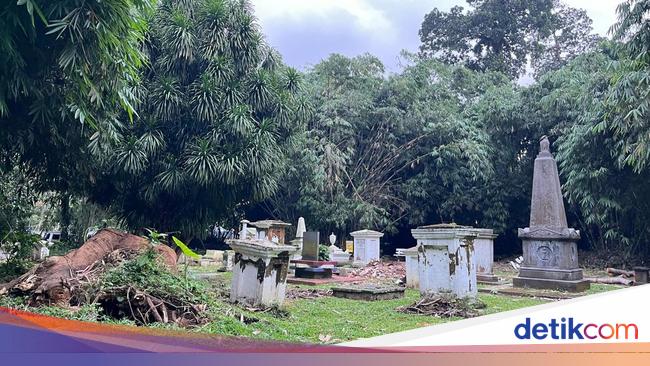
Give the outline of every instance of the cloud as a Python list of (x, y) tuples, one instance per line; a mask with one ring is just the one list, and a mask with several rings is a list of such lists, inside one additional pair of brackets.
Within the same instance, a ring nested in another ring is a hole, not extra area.
[[(279, 51), (289, 65), (303, 69), (315, 64), (332, 53), (340, 53), (351, 57), (368, 52), (379, 57), (390, 71), (400, 70), (398, 59), (401, 50), (417, 51), (420, 43), (418, 33), (425, 15), (435, 8), (445, 11), (455, 5), (468, 6), (464, 0), (252, 0), (257, 16), (269, 43)], [(615, 8), (621, 0), (564, 0), (571, 6), (586, 9), (589, 15), (594, 21), (594, 30), (604, 36), (615, 20)]]
[(393, 25), (383, 12), (375, 7), (370, 1), (364, 0), (277, 0), (273, 1), (263, 0), (254, 0), (256, 14), (261, 21), (262, 25), (279, 21), (293, 23), (302, 23), (306, 21), (316, 24), (342, 16), (351, 21), (362, 31), (379, 32), (393, 32)]

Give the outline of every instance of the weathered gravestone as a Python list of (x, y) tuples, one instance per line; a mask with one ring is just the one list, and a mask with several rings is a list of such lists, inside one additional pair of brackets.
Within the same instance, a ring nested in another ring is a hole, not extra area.
[(291, 244), (297, 247), (298, 249), (291, 258), (297, 260), (302, 258), (303, 242), (303, 237), (306, 230), (306, 226), (305, 221), (303, 217), (299, 217), (296, 230), (295, 239), (291, 241)]
[(320, 240), (319, 239), (319, 232), (308, 232), (303, 233), (303, 238), (302, 259), (305, 260), (318, 261), (319, 245)]
[(474, 250), (475, 252), (474, 257), (476, 262), (477, 280), (481, 282), (489, 282), (491, 283), (498, 282), (498, 277), (494, 275), (493, 271), (494, 253), (494, 240), (496, 237), (492, 229), (485, 229), (477, 228), (471, 230), (477, 234), (477, 236), (474, 240)]
[(254, 306), (267, 306), (282, 305), (285, 297), (287, 275), (290, 255), (298, 249), (293, 246), (279, 244), (263, 239), (236, 239), (227, 241), (235, 253), (231, 291), (231, 301)]
[(336, 287), (332, 288), (332, 293), (334, 297), (344, 298), (354, 300), (376, 301), (381, 300), (388, 300), (402, 298), (404, 297), (405, 287), (378, 286), (374, 285), (366, 285), (364, 286), (354, 286)]
[(418, 255), (418, 250), (417, 246), (408, 249), (404, 249), (402, 252), (405, 257), (406, 283), (407, 288), (419, 288), (419, 278)]
[(475, 298), (478, 292), (477, 285), (476, 263), (474, 257), (474, 241), (477, 235), (471, 228), (452, 224), (439, 224), (420, 227), (411, 231), (413, 236), (417, 240), (418, 260), (418, 282), (421, 295), (440, 293), (449, 293), (462, 298), (466, 297)]
[(531, 205), (530, 224), (528, 228), (520, 229), (518, 234), (523, 243), (523, 262), (520, 268), (519, 276), (513, 279), (513, 286), (522, 287), (563, 290), (575, 292), (584, 291), (589, 288), (589, 282), (583, 279), (583, 272), (578, 266), (577, 240), (581, 237), (579, 231), (572, 228), (568, 228), (557, 167), (556, 163), (551, 153), (549, 140), (544, 136), (540, 142), (540, 151), (535, 161)]
[(372, 261), (379, 260), (380, 256), (380, 239), (384, 234), (376, 231), (364, 229), (350, 233), (350, 234), (354, 239), (354, 263), (365, 265)]

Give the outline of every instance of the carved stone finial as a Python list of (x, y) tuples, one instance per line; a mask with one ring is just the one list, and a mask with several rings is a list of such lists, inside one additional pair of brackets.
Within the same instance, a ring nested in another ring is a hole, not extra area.
[(550, 143), (547, 136), (542, 136), (542, 138), (540, 140), (540, 153), (550, 153)]

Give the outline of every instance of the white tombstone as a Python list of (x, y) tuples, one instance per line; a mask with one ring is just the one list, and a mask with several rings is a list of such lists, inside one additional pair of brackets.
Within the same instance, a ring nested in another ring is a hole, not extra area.
[(487, 282), (498, 282), (498, 277), (494, 275), (493, 271), (494, 253), (494, 239), (498, 236), (494, 234), (493, 229), (471, 229), (478, 235), (474, 241), (474, 256), (476, 261), (477, 279), (478, 281)]
[(410, 288), (419, 288), (419, 280), (418, 257), (418, 246), (407, 249), (403, 249), (402, 252), (405, 258), (406, 282), (406, 286)]
[(455, 225), (432, 225), (411, 230), (418, 244), (418, 254), (419, 288), (422, 295), (432, 293), (449, 292), (461, 298), (468, 297), (475, 298), (478, 293), (477, 289), (476, 262), (474, 256), (474, 241), (477, 235), (466, 227)]
[(46, 246), (42, 246), (44, 247), (41, 247), (39, 255), (39, 259), (42, 260), (46, 259), (50, 255), (50, 251), (48, 247)]
[(281, 306), (285, 297), (287, 275), (290, 255), (298, 249), (291, 245), (280, 245), (267, 240), (229, 240), (228, 243), (235, 252), (231, 292), (231, 301), (254, 306)]
[(299, 217), (296, 230), (296, 234), (295, 239), (290, 242), (290, 243), (299, 249), (293, 254), (292, 259), (297, 260), (303, 259), (302, 258), (303, 238), (306, 231), (306, 226), (304, 217)]
[(239, 238), (243, 240), (246, 240), (248, 237), (248, 225), (250, 222), (251, 221), (247, 220), (243, 219), (245, 220), (241, 220), (242, 228), (240, 232)]
[(385, 234), (375, 231), (366, 229), (353, 232), (349, 235), (353, 236), (354, 242), (354, 262), (356, 263), (365, 265), (372, 261), (380, 259), (380, 239)]
[(234, 258), (235, 254), (234, 251), (230, 250), (226, 250), (225, 252), (224, 250), (223, 260), (223, 264), (225, 268), (226, 271), (231, 271), (233, 270)]

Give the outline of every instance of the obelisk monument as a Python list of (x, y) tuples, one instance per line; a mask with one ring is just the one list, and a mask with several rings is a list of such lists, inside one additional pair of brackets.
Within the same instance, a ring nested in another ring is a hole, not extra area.
[(556, 163), (550, 151), (550, 144), (548, 139), (545, 135), (540, 142), (540, 151), (535, 161), (531, 205), (530, 224), (528, 228), (519, 229), (518, 236), (522, 239), (523, 247), (523, 262), (520, 268), (519, 276), (513, 279), (513, 286), (521, 287), (562, 290), (576, 292), (580, 292), (589, 288), (589, 282), (583, 279), (583, 272), (578, 266), (578, 255), (576, 242), (580, 239), (580, 232), (572, 228), (568, 228), (558, 172)]

